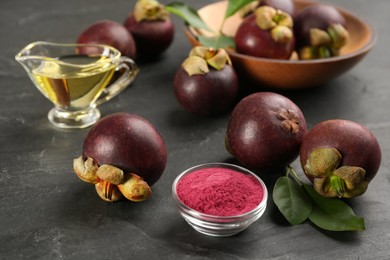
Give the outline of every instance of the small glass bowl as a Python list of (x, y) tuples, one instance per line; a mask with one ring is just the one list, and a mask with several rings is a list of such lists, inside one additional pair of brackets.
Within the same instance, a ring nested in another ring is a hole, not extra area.
[[(211, 236), (219, 237), (232, 236), (244, 230), (261, 217), (265, 211), (267, 204), (268, 192), (265, 184), (256, 174), (242, 167), (236, 165), (225, 163), (206, 163), (189, 168), (177, 176), (172, 185), (172, 191), (174, 203), (182, 217), (196, 230), (201, 233)], [(176, 188), (181, 179), (186, 175), (197, 170), (207, 168), (217, 168), (215, 167), (229, 169), (254, 176), (259, 182), (263, 190), (263, 198), (257, 207), (250, 211), (243, 214), (232, 216), (219, 216), (202, 213), (191, 208), (186, 205), (179, 199)]]

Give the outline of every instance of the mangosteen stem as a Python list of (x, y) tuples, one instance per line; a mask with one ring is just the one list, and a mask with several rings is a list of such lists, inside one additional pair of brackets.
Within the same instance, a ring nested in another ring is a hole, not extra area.
[(226, 19), (225, 17), (222, 21), (222, 22), (219, 29), (219, 33), (220, 35), (224, 35), (223, 30), (225, 23)]
[(293, 165), (289, 165), (287, 168), (286, 173), (286, 177), (290, 176), (293, 177), (294, 180), (301, 186), (303, 184), (300, 178), (292, 166)]
[[(313, 187), (316, 192), (325, 197), (351, 198), (358, 196), (362, 194), (366, 191), (368, 186), (368, 182), (362, 179), (361, 174), (365, 174), (364, 170), (357, 169), (353, 175), (359, 175), (357, 176), (353, 176), (349, 179), (345, 179), (345, 176), (340, 176), (329, 173), (326, 177), (314, 179)], [(286, 169), (286, 177), (289, 178), (290, 177), (295, 180), (300, 187), (304, 184), (299, 176), (292, 166), (293, 165), (289, 165)], [(356, 183), (351, 184), (355, 179)], [(349, 166), (343, 168), (346, 168), (349, 170)], [(358, 167), (351, 167), (354, 168), (360, 168)]]
[(338, 197), (341, 198), (342, 198), (345, 192), (345, 183), (343, 179), (338, 176), (333, 175), (333, 176), (330, 177), (330, 185), (332, 189), (336, 192)]

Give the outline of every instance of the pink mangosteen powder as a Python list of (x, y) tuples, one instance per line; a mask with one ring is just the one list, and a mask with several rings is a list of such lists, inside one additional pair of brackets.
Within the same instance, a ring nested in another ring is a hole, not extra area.
[(199, 212), (211, 215), (220, 216), (233, 216), (243, 214), (252, 210), (258, 206), (262, 200), (264, 195), (263, 187), (255, 177), (247, 174), (230, 169), (217, 167), (199, 169), (189, 173), (182, 177), (178, 183), (176, 189), (179, 199), (187, 206)]

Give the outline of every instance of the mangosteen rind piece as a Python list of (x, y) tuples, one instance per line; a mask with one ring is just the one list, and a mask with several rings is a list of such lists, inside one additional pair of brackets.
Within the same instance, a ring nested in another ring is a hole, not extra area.
[(81, 156), (73, 160), (74, 170), (77, 176), (83, 181), (95, 184), (95, 189), (100, 198), (107, 202), (115, 202), (120, 200), (124, 197), (133, 202), (140, 202), (149, 199), (152, 194), (151, 188), (141, 177), (134, 173), (125, 173), (117, 167), (109, 164), (104, 164), (99, 166), (97, 162), (93, 158), (89, 157), (85, 159)]
[(95, 184), (95, 189), (97, 193), (101, 199), (107, 202), (114, 202), (118, 201), (123, 198), (123, 195), (122, 194), (119, 190), (117, 186), (107, 181), (99, 181), (101, 182)]
[(152, 195), (152, 191), (149, 185), (139, 176), (133, 173), (129, 173), (125, 175), (123, 183), (119, 184), (117, 187), (124, 197), (131, 201), (136, 202), (140, 202), (149, 199)]
[(98, 165), (96, 161), (91, 158), (84, 159), (83, 156), (79, 156), (79, 157), (73, 160), (73, 169), (76, 175), (82, 180), (89, 183), (95, 184), (99, 182), (100, 180), (98, 176), (97, 175)]

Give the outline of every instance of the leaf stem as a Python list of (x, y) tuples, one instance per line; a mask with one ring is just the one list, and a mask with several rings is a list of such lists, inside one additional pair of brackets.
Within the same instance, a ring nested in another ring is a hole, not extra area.
[(290, 164), (287, 168), (286, 174), (287, 178), (289, 175), (293, 177), (298, 184), (301, 185), (303, 184), (300, 178), (294, 169)]
[(219, 34), (222, 35), (223, 35), (223, 28), (225, 24), (226, 18), (223, 18), (223, 20), (220, 26), (219, 30)]

